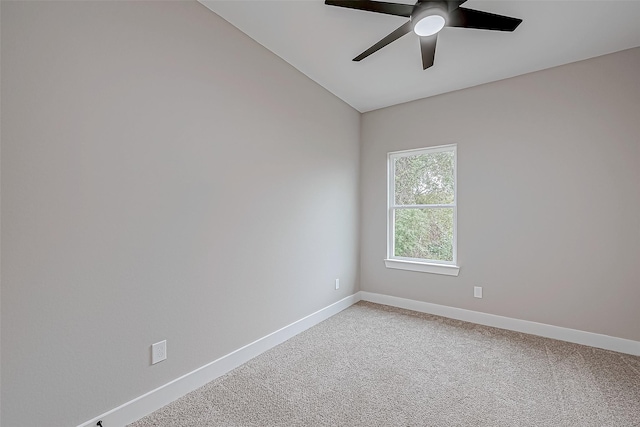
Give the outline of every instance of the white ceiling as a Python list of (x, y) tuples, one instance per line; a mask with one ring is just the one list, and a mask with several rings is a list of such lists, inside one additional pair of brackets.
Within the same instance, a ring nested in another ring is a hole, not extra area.
[[(446, 27), (439, 35), (434, 67), (422, 70), (418, 36), (410, 33), (360, 62), (352, 62), (353, 58), (404, 23), (407, 18), (324, 5), (323, 0), (237, 0), (231, 1), (199, 0), (207, 7), (359, 111), (363, 112), (494, 81), (634, 47), (640, 46), (640, 1), (604, 0), (492, 0), (468, 0), (463, 7), (520, 18), (524, 21), (513, 33)], [(401, 0), (397, 2), (412, 4), (416, 1)]]

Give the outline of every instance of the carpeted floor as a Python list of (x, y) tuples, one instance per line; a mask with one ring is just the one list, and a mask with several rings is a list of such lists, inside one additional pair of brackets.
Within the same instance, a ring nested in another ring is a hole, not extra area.
[(640, 426), (640, 358), (622, 354), (364, 302), (360, 302), (331, 318), (266, 352), (242, 366), (131, 425), (131, 427), (276, 426), (481, 426)]

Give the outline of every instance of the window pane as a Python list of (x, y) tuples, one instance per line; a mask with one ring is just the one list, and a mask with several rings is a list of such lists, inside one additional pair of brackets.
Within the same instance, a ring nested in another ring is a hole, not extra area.
[(428, 209), (395, 209), (395, 256), (400, 257), (426, 259), (442, 261), (453, 261), (453, 208), (432, 208)]
[(400, 157), (395, 159), (395, 204), (400, 205), (437, 204), (449, 204), (454, 202), (454, 151), (441, 152), (424, 154), (413, 156)]

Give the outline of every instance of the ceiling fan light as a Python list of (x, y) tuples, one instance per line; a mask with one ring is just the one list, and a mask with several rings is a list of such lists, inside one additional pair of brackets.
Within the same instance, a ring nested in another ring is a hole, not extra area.
[(431, 36), (437, 33), (443, 29), (446, 23), (445, 19), (442, 15), (435, 13), (437, 14), (429, 14), (423, 17), (419, 18), (414, 25), (413, 29), (415, 33), (419, 36)]

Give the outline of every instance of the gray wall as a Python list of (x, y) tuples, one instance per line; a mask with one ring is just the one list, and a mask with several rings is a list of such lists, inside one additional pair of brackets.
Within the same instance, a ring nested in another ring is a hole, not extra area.
[[(640, 341), (640, 126), (640, 49), (635, 49), (364, 114), (362, 120), (361, 177), (362, 187), (361, 262), (361, 286), (363, 290), (615, 336)], [(386, 152), (451, 143), (458, 143), (458, 208), (460, 276), (454, 277), (386, 269), (383, 262), (386, 252)], [(472, 286), (484, 286), (484, 299), (473, 299)]]
[[(198, 3), (190, 2), (2, 2), (2, 162), (2, 424), (6, 426), (73, 426), (109, 410), (357, 291), (358, 241), (359, 114)], [(150, 343), (168, 339), (168, 360), (150, 367)], [(340, 277), (341, 290), (334, 290), (334, 279)]]

